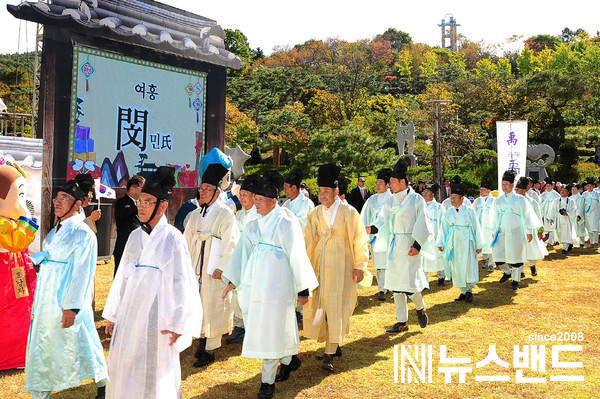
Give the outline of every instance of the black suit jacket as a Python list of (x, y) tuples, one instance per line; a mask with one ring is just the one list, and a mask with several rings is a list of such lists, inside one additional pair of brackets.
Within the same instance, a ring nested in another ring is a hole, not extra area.
[(129, 236), (133, 230), (137, 229), (141, 225), (138, 215), (138, 211), (134, 201), (126, 194), (125, 196), (118, 199), (115, 203), (114, 211), (117, 234), (114, 251), (113, 252), (115, 259), (115, 274), (117, 269)]
[(351, 205), (360, 213), (364, 204), (371, 194), (365, 189), (365, 198), (362, 197), (359, 187), (358, 186), (351, 190), (351, 191), (348, 197), (348, 203)]
[(447, 193), (445, 185), (444, 187), (443, 185), (441, 189), (442, 193), (442, 200), (444, 200), (448, 198), (450, 196)]

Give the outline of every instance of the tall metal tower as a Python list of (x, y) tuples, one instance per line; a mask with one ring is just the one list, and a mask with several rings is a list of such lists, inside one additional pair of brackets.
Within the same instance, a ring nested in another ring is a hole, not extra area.
[[(458, 51), (457, 40), (457, 27), (460, 26), (451, 14), (447, 14), (441, 21), (441, 24), (437, 24), (441, 29), (442, 48), (448, 48), (454, 52)], [(451, 45), (447, 46), (446, 44), (446, 39), (449, 39)], [(445, 18), (449, 16), (449, 20), (447, 23)]]

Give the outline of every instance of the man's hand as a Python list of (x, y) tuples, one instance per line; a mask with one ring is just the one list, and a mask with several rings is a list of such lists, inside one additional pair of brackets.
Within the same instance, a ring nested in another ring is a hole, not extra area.
[(475, 253), (480, 254), (482, 251), (482, 249), (479, 249), (475, 251), (477, 252)]
[(366, 226), (365, 229), (367, 234), (370, 234), (371, 232), (371, 226)]
[(212, 277), (215, 279), (221, 279), (222, 271), (221, 271), (217, 269), (213, 272)]
[(443, 252), (443, 247), (439, 246), (438, 247), (439, 251), (442, 252)]
[(61, 320), (62, 328), (67, 328), (71, 327), (74, 323), (77, 315), (74, 311), (70, 310), (63, 310), (63, 315)]
[(114, 327), (114, 323), (110, 321), (109, 320), (105, 328), (105, 333), (108, 335), (112, 336), (113, 334)]
[(226, 297), (230, 291), (231, 292), (234, 289), (236, 288), (234, 284), (233, 283), (229, 283), (224, 290), (222, 294), (222, 299), (226, 298)]
[(308, 301), (309, 296), (299, 296), (298, 295), (297, 306), (301, 306), (305, 305)]
[(577, 220), (576, 218), (577, 222), (581, 221), (581, 217), (579, 216), (577, 216)]
[(90, 215), (91, 219), (95, 222), (99, 220), (101, 217), (101, 210), (97, 209), (97, 210), (92, 211)]
[(527, 234), (527, 241), (530, 242), (532, 241), (533, 237), (533, 235), (531, 234)]
[(408, 256), (414, 256), (418, 255), (420, 251), (413, 247), (411, 247), (408, 253)]
[(168, 330), (162, 330), (161, 333), (162, 335), (170, 334), (170, 336), (169, 345), (172, 346), (178, 339), (182, 335)]
[(354, 283), (358, 283), (363, 280), (364, 276), (364, 271), (360, 269), (354, 269), (353, 274), (353, 279)]
[(538, 239), (541, 240), (543, 239), (543, 233), (541, 232), (536, 233), (538, 234)]

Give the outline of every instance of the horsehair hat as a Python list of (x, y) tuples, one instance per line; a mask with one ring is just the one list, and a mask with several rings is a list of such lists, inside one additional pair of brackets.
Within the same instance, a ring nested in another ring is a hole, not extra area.
[(554, 180), (549, 176), (547, 176), (544, 180), (545, 183), (548, 184), (554, 184)]
[(87, 197), (90, 192), (93, 190), (94, 180), (92, 176), (88, 174), (81, 174), (70, 180), (62, 187), (57, 190), (67, 193), (75, 198), (75, 199), (83, 202)]
[(274, 170), (267, 170), (263, 176), (259, 178), (254, 189), (255, 194), (270, 198), (278, 198), (279, 192), (283, 187), (284, 182), (284, 178), (278, 171)]
[(338, 188), (338, 181), (341, 170), (341, 166), (331, 163), (320, 165), (318, 170), (317, 183), (319, 187), (329, 187), (334, 189)]
[(246, 176), (241, 185), (240, 189), (254, 193), (257, 185), (260, 180), (260, 175), (256, 174), (251, 174), (247, 176)]
[(81, 187), (85, 189), (86, 188), (88, 189), (88, 193), (93, 191), (93, 187), (95, 183), (94, 179), (91, 174), (87, 173), (85, 174), (79, 174), (74, 177), (74, 181), (75, 180), (79, 183)]
[(502, 177), (502, 181), (506, 181), (512, 184), (515, 181), (516, 177), (516, 172), (513, 170), (508, 170), (504, 172)]
[(400, 157), (399, 159), (394, 166), (392, 171), (391, 176), (399, 180), (403, 179), (407, 181), (408, 182), (407, 172), (408, 170), (408, 163), (404, 157)]
[(464, 196), (465, 190), (465, 186), (461, 183), (454, 183), (450, 185), (451, 189), (451, 194), (456, 194), (462, 196)]
[(339, 195), (343, 195), (347, 194), (348, 186), (350, 182), (350, 180), (344, 177), (339, 177), (338, 184), (339, 191)]
[(291, 186), (296, 186), (298, 189), (304, 177), (304, 171), (300, 168), (296, 168), (288, 174), (288, 175), (285, 179), (285, 183), (287, 183)]
[(524, 176), (523, 176), (521, 177), (520, 177), (516, 184), (515, 188), (520, 189), (526, 190), (529, 182), (528, 178)]
[(378, 172), (377, 179), (381, 179), (382, 180), (387, 184), (389, 184), (390, 179), (392, 172), (392, 170), (388, 168), (383, 168)]
[(586, 178), (586, 183), (589, 184), (595, 185), (595, 178), (590, 176)]
[(454, 183), (454, 184), (458, 184), (462, 183), (462, 179), (459, 175), (455, 175), (451, 180), (451, 184)]
[(432, 183), (426, 184), (425, 189), (430, 191), (434, 194), (436, 194), (440, 187), (436, 182)]
[(214, 186), (219, 187), (223, 179), (227, 173), (228, 169), (220, 163), (214, 163), (208, 165), (205, 170), (202, 176), (201, 182), (204, 183), (210, 184)]
[(490, 178), (488, 177), (484, 177), (481, 182), (480, 187), (485, 188), (491, 190), (492, 184), (492, 182)]
[(142, 190), (143, 193), (149, 194), (157, 198), (158, 201), (168, 201), (173, 191), (173, 187), (176, 185), (175, 174), (175, 168), (166, 166), (161, 166), (147, 178)]

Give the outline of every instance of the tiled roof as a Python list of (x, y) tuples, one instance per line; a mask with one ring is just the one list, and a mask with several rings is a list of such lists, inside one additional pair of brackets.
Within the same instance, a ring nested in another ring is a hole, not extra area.
[(103, 31), (92, 32), (98, 29), (107, 29), (118, 36), (121, 41), (141, 43), (136, 37), (144, 39), (143, 44), (161, 51), (166, 51), (180, 56), (239, 70), (243, 64), (239, 57), (224, 48), (224, 30), (213, 20), (151, 0), (53, 0), (50, 4), (43, 2), (23, 2), (18, 5), (7, 5), (8, 11), (17, 18), (35, 22), (87, 31), (90, 35), (103, 36)]

